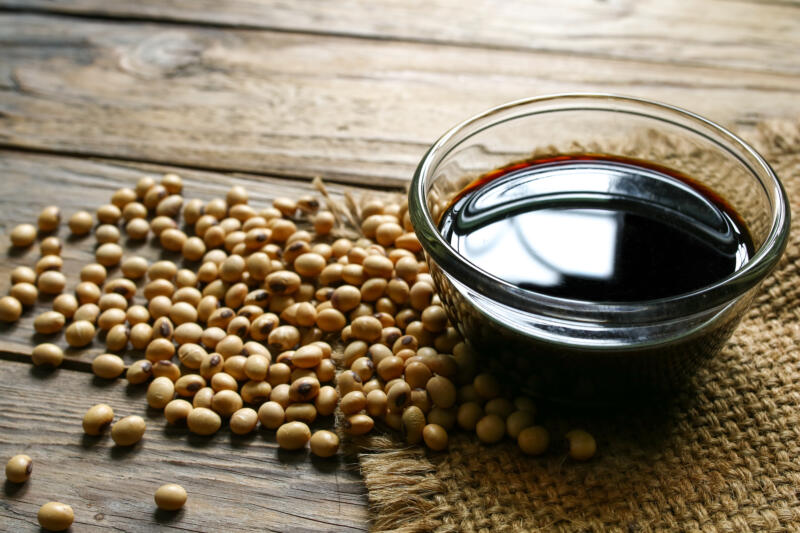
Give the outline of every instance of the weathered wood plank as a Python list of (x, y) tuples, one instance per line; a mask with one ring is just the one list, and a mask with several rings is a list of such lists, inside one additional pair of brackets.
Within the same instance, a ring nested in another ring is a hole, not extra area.
[[(0, 151), (0, 266), (0, 294), (6, 295), (10, 284), (8, 272), (18, 265), (33, 266), (40, 255), (36, 244), (23, 251), (11, 247), (7, 236), (13, 226), (22, 222), (34, 223), (42, 207), (53, 204), (61, 206), (64, 221), (74, 212), (84, 209), (94, 212), (99, 206), (108, 202), (113, 191), (124, 186), (132, 187), (142, 175), (158, 175), (168, 172), (178, 172), (184, 179), (184, 197), (207, 199), (223, 197), (232, 184), (242, 185), (250, 191), (250, 203), (258, 208), (270, 205), (271, 199), (280, 196), (295, 197), (315, 191), (308, 181), (241, 175), (229, 175), (107, 160), (94, 160), (5, 151)], [(25, 311), (22, 318), (15, 324), (0, 324), (0, 350), (25, 359), (37, 342), (55, 342), (66, 347), (62, 333), (48, 336), (36, 335), (32, 327), (35, 315), (52, 308), (52, 297), (42, 296), (35, 306)], [(63, 222), (58, 234), (64, 244), (62, 255), (68, 292), (79, 282), (78, 272), (84, 265), (94, 261), (94, 237), (73, 238)], [(87, 349), (67, 350), (66, 355), (69, 360), (86, 369), (95, 355), (105, 351), (105, 344), (97, 337)], [(181, 262), (180, 256), (163, 250), (156, 244), (151, 242), (125, 249), (126, 255), (141, 255), (151, 261), (164, 257)], [(327, 187), (332, 196), (340, 198), (344, 190), (357, 191), (352, 188), (336, 185)], [(131, 351), (124, 359), (131, 361), (142, 356)], [(110, 270), (110, 277), (120, 277), (119, 269)], [(135, 302), (146, 303), (140, 293)]]
[(659, 64), (518, 51), (482, 49), (163, 24), (128, 24), (50, 16), (3, 14), (0, 21), (4, 59), (0, 64), (0, 145), (179, 164), (204, 168), (322, 177), (367, 185), (398, 185), (406, 183), (427, 146), (448, 127), (472, 114), (502, 102), (537, 94), (577, 90), (631, 93), (684, 106), (725, 124), (752, 123), (761, 118), (796, 115), (800, 110), (800, 77), (724, 69)]
[[(125, 382), (99, 383), (90, 374), (63, 369), (44, 373), (27, 364), (0, 360), (0, 457), (4, 463), (11, 456), (22, 452), (34, 458), (33, 476), (25, 485), (5, 483), (0, 500), (0, 530), (17, 532), (40, 531), (35, 517), (41, 504), (54, 500), (72, 505), (76, 519), (71, 531), (246, 531), (365, 531), (368, 526), (364, 488), (350, 459), (311, 460), (306, 452), (279, 452), (272, 431), (262, 431), (246, 437), (234, 437), (226, 427), (210, 439), (191, 436), (185, 428), (168, 427), (160, 414), (146, 408), (143, 387), (126, 387)], [(143, 440), (131, 449), (116, 448), (108, 435), (90, 438), (82, 433), (81, 420), (87, 408), (100, 401), (113, 407), (117, 417), (139, 413), (149, 424)], [(185, 487), (190, 497), (184, 509), (176, 514), (157, 512), (152, 498), (156, 487), (172, 481)]]
[(100, 0), (0, 0), (0, 6), (93, 16), (128, 17), (320, 33), (522, 49), (671, 63), (690, 63), (800, 74), (800, 21), (796, 2), (768, 2), (716, 0), (663, 2), (658, 0), (597, 2), (585, 0), (506, 1), (500, 4), (481, 0), (466, 2), (408, 0), (386, 0), (379, 3), (355, 0), (333, 2), (262, 0), (235, 0), (223, 3), (210, 0), (140, 0), (136, 2), (107, 2)]

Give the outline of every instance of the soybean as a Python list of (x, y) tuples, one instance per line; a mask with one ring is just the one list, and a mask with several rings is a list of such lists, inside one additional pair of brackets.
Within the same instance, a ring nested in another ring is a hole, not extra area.
[(13, 228), (10, 234), (10, 239), (13, 245), (19, 247), (28, 247), (35, 241), (37, 234), (37, 228), (30, 224), (20, 224)]
[(111, 436), (115, 443), (120, 446), (130, 446), (138, 442), (143, 437), (146, 427), (144, 419), (137, 415), (132, 415), (123, 418), (114, 424), (111, 429)]
[(28, 455), (20, 454), (10, 458), (6, 464), (5, 471), (7, 480), (14, 483), (22, 483), (28, 480), (32, 472), (33, 462), (31, 458)]
[(37, 517), (39, 523), (42, 528), (52, 531), (63, 531), (69, 528), (72, 524), (74, 520), (74, 513), (71, 507), (66, 504), (58, 502), (48, 502), (40, 507)]
[(95, 328), (91, 321), (85, 320), (77, 320), (68, 326), (65, 333), (65, 338), (68, 344), (73, 347), (84, 347), (91, 343), (95, 334)]
[(198, 435), (207, 436), (214, 434), (220, 429), (222, 421), (219, 415), (211, 409), (203, 407), (195, 407), (187, 417), (187, 425), (190, 431)]
[(284, 424), (279, 427), (276, 434), (276, 439), (280, 447), (287, 450), (297, 450), (304, 447), (311, 437), (311, 433), (307, 424), (299, 421), (292, 421)]
[(187, 499), (187, 494), (185, 489), (181, 486), (176, 484), (171, 483), (169, 484), (164, 484), (157, 489), (154, 495), (154, 501), (159, 508), (166, 511), (175, 511), (183, 507)]
[(310, 449), (313, 454), (319, 457), (326, 458), (334, 456), (338, 450), (340, 441), (338, 436), (333, 432), (326, 430), (318, 430), (310, 437)]
[(33, 328), (37, 331), (35, 332), (44, 335), (60, 332), (67, 320), (62, 314), (55, 311), (46, 311), (36, 317), (33, 321)]
[(124, 372), (125, 368), (123, 360), (119, 356), (112, 354), (107, 353), (96, 356), (92, 362), (92, 370), (96, 376), (106, 379), (113, 379), (119, 376)]
[(0, 321), (9, 323), (18, 321), (22, 313), (22, 305), (18, 299), (12, 296), (7, 296), (0, 298)]
[(434, 423), (430, 423), (423, 428), (422, 435), (424, 441), (427, 447), (435, 451), (441, 451), (448, 447), (448, 435), (446, 430), (440, 425)]
[(113, 422), (114, 413), (113, 409), (107, 404), (97, 404), (88, 409), (83, 418), (82, 424), (84, 432), (88, 435), (95, 436), (99, 435)]
[(596, 451), (596, 442), (593, 436), (584, 430), (576, 429), (568, 432), (565, 436), (569, 445), (569, 456), (573, 459), (580, 461), (585, 461), (593, 457)]
[(505, 423), (501, 417), (495, 414), (489, 414), (480, 419), (475, 426), (476, 433), (478, 437), (482, 442), (490, 444), (497, 443), (502, 439), (506, 432)]
[(185, 400), (181, 399), (174, 399), (167, 404), (164, 409), (164, 416), (168, 423), (173, 424), (186, 420), (193, 408), (192, 404)]
[(161, 376), (154, 379), (150, 384), (146, 394), (148, 405), (153, 408), (158, 409), (162, 409), (173, 399), (175, 392), (175, 385), (169, 378)]
[(532, 426), (521, 430), (517, 438), (518, 445), (524, 454), (533, 455), (539, 455), (545, 452), (549, 445), (549, 434), (545, 428), (540, 426)]
[(234, 434), (243, 435), (250, 433), (254, 430), (258, 422), (258, 415), (256, 411), (251, 408), (241, 408), (234, 412), (231, 416), (229, 424), (231, 430)]

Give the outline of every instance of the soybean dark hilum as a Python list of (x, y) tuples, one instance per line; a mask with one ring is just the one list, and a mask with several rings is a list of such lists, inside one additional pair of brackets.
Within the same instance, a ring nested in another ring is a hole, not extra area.
[(636, 301), (670, 297), (708, 287), (742, 267), (753, 254), (752, 240), (740, 217), (722, 198), (689, 177), (645, 162), (590, 154), (536, 159), (516, 163), (487, 174), (466, 188), (439, 221), (442, 234), (461, 255), (483, 270), (516, 286), (552, 296), (591, 301)]

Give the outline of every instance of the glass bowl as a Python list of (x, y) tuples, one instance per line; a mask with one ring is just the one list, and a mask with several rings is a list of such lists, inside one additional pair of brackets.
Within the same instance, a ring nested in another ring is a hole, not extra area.
[[(469, 119), (448, 131), (429, 149), (416, 170), (409, 194), (409, 212), (413, 226), (425, 251), (429, 269), (453, 325), (476, 348), (485, 367), (513, 376), (524, 392), (559, 400), (615, 399), (638, 392), (650, 395), (679, 388), (704, 360), (712, 356), (725, 344), (749, 305), (760, 283), (777, 264), (788, 239), (790, 214), (785, 190), (765, 160), (743, 141), (725, 129), (686, 110), (642, 99), (604, 94), (561, 94), (517, 101), (502, 105)], [(606, 157), (642, 160), (687, 176), (724, 199), (740, 216), (752, 238), (755, 252), (738, 270), (711, 285), (671, 297), (625, 301), (583, 300), (552, 296), (516, 286), (480, 268), (458, 253), (439, 231), (439, 220), (456, 195), (467, 185), (491, 171), (516, 161), (567, 154), (595, 154)]]

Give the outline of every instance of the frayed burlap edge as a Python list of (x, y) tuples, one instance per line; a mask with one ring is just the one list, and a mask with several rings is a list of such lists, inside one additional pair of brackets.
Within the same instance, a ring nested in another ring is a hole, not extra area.
[[(450, 512), (445, 484), (437, 475), (438, 471), (430, 453), (420, 446), (407, 447), (399, 440), (399, 436), (373, 436), (353, 443), (359, 450), (358, 457), (362, 476), (366, 486), (371, 516), (371, 531), (385, 533), (406, 533), (432, 531), (458, 531), (458, 525), (447, 519)], [(745, 140), (749, 142), (768, 160), (787, 155), (800, 153), (800, 118), (792, 121), (776, 119), (759, 123), (756, 129), (744, 134)]]

